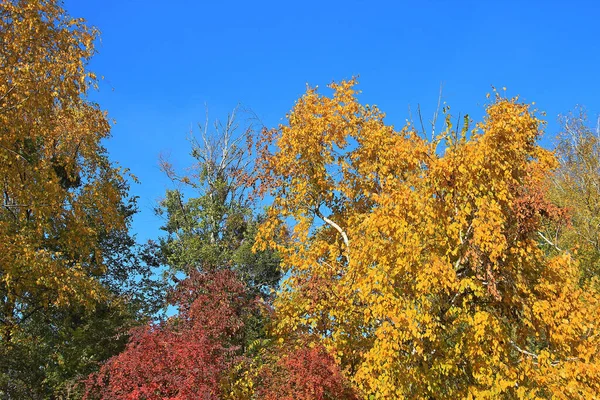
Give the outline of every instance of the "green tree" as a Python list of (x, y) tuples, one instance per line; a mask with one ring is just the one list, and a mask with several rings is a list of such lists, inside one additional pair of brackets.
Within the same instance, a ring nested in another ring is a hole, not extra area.
[(236, 271), (254, 292), (265, 296), (278, 286), (280, 278), (278, 255), (272, 251), (253, 252), (252, 248), (261, 216), (256, 213), (249, 191), (252, 157), (247, 141), (251, 139), (253, 129), (249, 128), (240, 133), (235, 110), (227, 119), (225, 123), (215, 122), (210, 131), (208, 123), (201, 130), (200, 138), (191, 138), (191, 155), (196, 161), (187, 174), (179, 175), (171, 163), (165, 160), (161, 162), (162, 169), (177, 187), (167, 191), (157, 210), (157, 214), (165, 218), (164, 230), (167, 235), (159, 239), (158, 253), (172, 274), (228, 268)]
[[(81, 380), (99, 368), (102, 362), (123, 351), (130, 335), (131, 328), (147, 322), (150, 317), (158, 315), (164, 304), (164, 288), (161, 281), (156, 279), (153, 268), (155, 264), (127, 231), (105, 232), (101, 239), (106, 273), (99, 278), (107, 294), (90, 308), (75, 303), (67, 307), (50, 306), (42, 312), (35, 313), (21, 327), (15, 345), (6, 348), (7, 352), (0, 363), (3, 371), (10, 371), (4, 377), (12, 395), (18, 398), (80, 398), (82, 388)], [(129, 223), (134, 214), (135, 207), (133, 203), (123, 208)]]
[(175, 306), (177, 313), (164, 321), (134, 331), (125, 351), (107, 362), (98, 374), (91, 374), (86, 398), (106, 397), (115, 398), (138, 396), (157, 398), (168, 396), (182, 398), (220, 398), (221, 392), (230, 393), (241, 376), (250, 356), (262, 350), (268, 342), (265, 328), (269, 320), (268, 305), (280, 279), (278, 254), (271, 250), (252, 252), (257, 228), (262, 219), (254, 210), (254, 204), (249, 193), (253, 159), (245, 140), (251, 140), (251, 128), (239, 133), (234, 111), (223, 124), (217, 121), (210, 132), (208, 125), (201, 129), (200, 139), (191, 138), (191, 154), (195, 162), (185, 175), (178, 174), (172, 164), (164, 160), (161, 164), (163, 170), (177, 188), (168, 191), (155, 211), (166, 220), (163, 229), (167, 235), (147, 244), (146, 249), (155, 262), (166, 267), (166, 274), (176, 283), (168, 296), (170, 304)]

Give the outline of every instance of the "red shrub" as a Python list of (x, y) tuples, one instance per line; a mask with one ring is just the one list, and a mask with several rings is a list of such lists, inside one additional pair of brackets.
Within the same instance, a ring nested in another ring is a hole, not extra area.
[(179, 309), (179, 315), (164, 323), (135, 330), (125, 351), (109, 360), (98, 373), (91, 376), (87, 382), (85, 399), (106, 399), (123, 400), (143, 399), (147, 400), (170, 399), (220, 399), (222, 377), (235, 360), (239, 349), (236, 336), (244, 326), (244, 315), (255, 307), (255, 302), (249, 296), (243, 283), (239, 281), (231, 271), (219, 271), (210, 273), (197, 273), (182, 282), (172, 296), (172, 300)]
[(284, 355), (272, 366), (264, 367), (260, 375), (261, 384), (258, 390), (258, 398), (268, 400), (351, 400), (358, 399), (349, 388), (345, 378), (331, 355), (323, 347), (319, 346), (312, 348), (302, 348), (293, 350), (289, 353)]

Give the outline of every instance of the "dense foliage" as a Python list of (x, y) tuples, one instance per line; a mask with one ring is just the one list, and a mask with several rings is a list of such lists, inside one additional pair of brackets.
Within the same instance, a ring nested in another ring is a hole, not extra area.
[(85, 68), (94, 52), (95, 30), (70, 17), (53, 1), (14, 1), (0, 2), (0, 168), (2, 199), (0, 210), (0, 375), (0, 398), (47, 398), (59, 393), (72, 392), (76, 382), (97, 368), (97, 363), (122, 350), (127, 330), (149, 309), (156, 293), (144, 291), (131, 285), (134, 274), (137, 281), (148, 282), (150, 271), (141, 261), (128, 230), (135, 204), (127, 200), (128, 186), (124, 173), (110, 162), (101, 141), (109, 136), (110, 129), (106, 114), (95, 104), (87, 99), (88, 91), (96, 85), (96, 77)]
[(189, 278), (180, 283), (172, 298), (173, 304), (178, 306), (179, 314), (164, 323), (136, 329), (125, 351), (107, 362), (98, 373), (90, 377), (85, 398), (120, 399), (220, 399), (221, 383), (224, 374), (242, 354), (244, 321), (253, 313), (256, 302), (233, 272), (224, 270), (210, 273), (193, 272)]
[[(137, 203), (129, 194), (129, 175), (111, 163), (101, 142), (111, 134), (107, 114), (87, 98), (97, 79), (87, 68), (98, 32), (64, 12), (57, 0), (8, 0), (0, 2), (0, 169), (2, 192), (0, 212), (0, 397), (11, 399), (302, 399), (306, 400), (510, 398), (597, 398), (600, 391), (600, 278), (600, 133), (579, 109), (563, 117), (554, 152), (538, 146), (544, 123), (530, 105), (495, 93), (478, 124), (467, 117), (456, 127), (446, 106), (443, 129), (427, 134), (410, 121), (400, 129), (386, 123), (383, 111), (359, 102), (355, 79), (331, 84), (325, 95), (309, 87), (278, 128), (240, 131), (234, 111), (225, 122), (204, 126), (190, 145), (194, 164), (183, 175), (167, 160), (161, 166), (173, 184), (155, 210), (164, 221), (162, 235), (141, 247), (129, 231)], [(166, 279), (159, 284), (154, 268), (159, 267)], [(169, 317), (157, 313), (169, 305)]]
[[(285, 340), (307, 335), (325, 345), (365, 398), (465, 398), (594, 397), (598, 392), (598, 293), (588, 285), (580, 286), (578, 264), (568, 252), (547, 255), (539, 242), (544, 219), (560, 220), (565, 214), (543, 195), (547, 177), (557, 164), (552, 153), (537, 146), (542, 124), (528, 106), (499, 96), (487, 107), (487, 117), (473, 129), (454, 130), (448, 117), (445, 130), (431, 141), (424, 140), (410, 124), (399, 131), (385, 124), (379, 109), (358, 104), (353, 80), (332, 85), (333, 97), (322, 96), (310, 89), (288, 114), (288, 123), (264, 135), (261, 164), (263, 185), (275, 199), (260, 230), (258, 247), (275, 246), (282, 256), (282, 266), (289, 276), (275, 302), (277, 312), (275, 333)], [(291, 219), (294, 227), (288, 239), (280, 236)]]

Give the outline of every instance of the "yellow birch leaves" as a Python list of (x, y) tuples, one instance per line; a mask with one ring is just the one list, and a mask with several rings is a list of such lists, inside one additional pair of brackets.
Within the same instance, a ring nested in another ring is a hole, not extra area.
[(69, 18), (55, 1), (8, 0), (1, 3), (0, 9), (0, 188), (2, 197), (0, 211), (0, 339), (8, 341), (21, 323), (34, 313), (53, 305), (88, 304), (97, 300), (103, 290), (95, 278), (103, 273), (103, 259), (99, 242), (103, 234), (112, 230), (125, 229), (121, 206), (127, 185), (118, 170), (111, 165), (101, 144), (102, 139), (108, 137), (110, 129), (105, 113), (86, 98), (88, 89), (95, 84), (95, 76), (87, 71), (87, 64), (94, 51), (93, 43), (96, 33), (81, 21)]
[(598, 391), (598, 295), (589, 288), (578, 287), (576, 264), (567, 253), (551, 258), (539, 248), (541, 218), (561, 218), (561, 211), (544, 199), (543, 182), (555, 164), (552, 154), (535, 144), (543, 125), (527, 105), (499, 97), (487, 107), (486, 118), (472, 131), (455, 132), (450, 125), (433, 141), (424, 140), (410, 124), (399, 130), (384, 123), (384, 115), (377, 107), (361, 106), (356, 97), (355, 80), (330, 85), (334, 95), (326, 97), (311, 88), (298, 101), (281, 127), (263, 134), (260, 162), (262, 189), (274, 197), (256, 247), (274, 246), (280, 250), (288, 277), (276, 301), (276, 333), (284, 341), (311, 339), (326, 346), (364, 398), (387, 399), (416, 398), (536, 398), (586, 396)]

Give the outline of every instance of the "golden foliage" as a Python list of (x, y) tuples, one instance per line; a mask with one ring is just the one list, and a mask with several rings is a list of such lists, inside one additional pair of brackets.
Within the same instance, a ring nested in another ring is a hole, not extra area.
[(123, 216), (119, 210), (126, 185), (119, 171), (111, 166), (100, 141), (108, 136), (110, 129), (105, 113), (86, 99), (87, 91), (96, 83), (96, 77), (85, 68), (94, 51), (95, 31), (87, 27), (82, 20), (71, 19), (54, 1), (9, 0), (0, 3), (0, 182), (2, 194), (0, 217), (0, 288), (2, 329), (0, 337), (10, 340), (10, 332), (28, 315), (51, 304), (60, 306), (74, 302), (85, 304), (99, 298), (102, 290), (95, 277), (102, 273), (102, 255), (98, 244), (101, 233), (124, 228)]
[(276, 301), (277, 317), (275, 331), (283, 342), (307, 336), (324, 344), (360, 392), (368, 399), (444, 398), (592, 398), (599, 391), (598, 360), (598, 295), (577, 285), (577, 264), (566, 253), (550, 258), (539, 247), (540, 216), (552, 207), (539, 193), (548, 172), (557, 165), (551, 153), (535, 145), (543, 124), (527, 105), (498, 96), (487, 108), (485, 120), (472, 131), (455, 132), (447, 119), (446, 130), (431, 141), (424, 140), (410, 124), (398, 131), (384, 123), (384, 115), (378, 108), (357, 103), (354, 80), (331, 85), (333, 97), (322, 96), (313, 88), (298, 100), (284, 125), (264, 133), (260, 151), (261, 190), (274, 198), (255, 248), (275, 247), (281, 252), (287, 279)]

